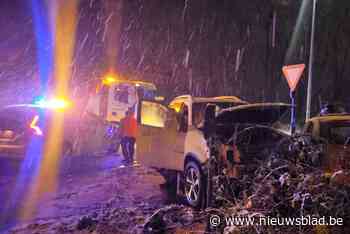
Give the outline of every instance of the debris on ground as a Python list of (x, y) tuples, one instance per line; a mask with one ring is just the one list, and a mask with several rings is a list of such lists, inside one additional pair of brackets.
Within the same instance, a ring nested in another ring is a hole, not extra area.
[[(318, 163), (324, 155), (324, 143), (316, 141), (309, 136), (296, 136), (281, 143), (271, 155), (265, 160), (256, 162), (255, 170), (249, 175), (244, 174), (226, 186), (231, 186), (235, 188), (241, 188), (239, 192), (235, 191), (234, 197), (228, 200), (218, 197), (215, 199), (222, 200), (221, 205), (216, 211), (221, 214), (248, 217), (308, 217), (327, 217), (342, 218), (343, 222), (343, 226), (332, 226), (322, 227), (332, 233), (344, 233), (345, 230), (349, 232), (350, 222), (350, 184), (338, 183), (337, 177), (345, 176), (345, 171), (338, 171), (331, 174), (324, 172)], [(303, 226), (277, 226), (264, 226), (240, 226), (240, 233), (278, 233), (282, 232), (287, 233), (313, 233), (319, 227)], [(220, 230), (223, 231), (224, 227)]]
[[(200, 225), (199, 233), (297, 233), (345, 233), (350, 231), (350, 185), (339, 182), (338, 177), (347, 176), (345, 171), (339, 171), (329, 174), (323, 171), (319, 164), (324, 152), (324, 146), (323, 142), (316, 141), (308, 136), (297, 136), (279, 144), (266, 160), (256, 162), (254, 170), (249, 169), (251, 174), (243, 175), (238, 179), (228, 181), (232, 184), (225, 184), (226, 188), (232, 185), (235, 197), (230, 197), (227, 193), (224, 198), (222, 193), (213, 199), (222, 200), (215, 205), (200, 212), (185, 206), (167, 206), (156, 211), (144, 224), (144, 233), (166, 233), (178, 230), (194, 231), (193, 226)], [(212, 228), (208, 220), (212, 214), (221, 216), (221, 221), (230, 216), (255, 218), (264, 217), (316, 217), (327, 217), (342, 218), (343, 226), (329, 226), (321, 225), (311, 226), (289, 225), (274, 226), (264, 225), (260, 226), (256, 225), (222, 225)], [(241, 189), (237, 193), (237, 188)]]

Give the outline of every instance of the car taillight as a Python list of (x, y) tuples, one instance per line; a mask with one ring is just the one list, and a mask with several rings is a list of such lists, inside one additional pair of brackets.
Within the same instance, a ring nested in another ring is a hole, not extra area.
[(39, 135), (41, 135), (39, 136), (43, 135), (42, 131), (39, 126), (37, 126), (39, 120), (39, 116), (38, 115), (34, 116), (34, 117), (30, 124), (30, 128), (33, 129), (34, 133), (34, 134)]

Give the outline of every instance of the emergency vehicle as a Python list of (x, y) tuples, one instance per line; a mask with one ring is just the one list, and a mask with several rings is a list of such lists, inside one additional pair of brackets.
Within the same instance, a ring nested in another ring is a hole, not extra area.
[[(153, 83), (133, 80), (119, 79), (113, 76), (106, 76), (105, 78), (96, 82), (90, 82), (88, 85), (89, 94), (87, 99), (83, 98), (85, 95), (79, 95), (75, 100), (81, 98), (86, 100), (81, 101), (80, 105), (82, 108), (82, 116), (80, 136), (78, 142), (79, 148), (85, 148), (85, 151), (97, 151), (108, 148), (113, 151), (118, 151), (119, 147), (119, 139), (118, 132), (120, 120), (124, 117), (127, 110), (133, 107), (136, 118), (138, 116), (139, 108), (139, 100), (144, 100), (161, 101), (165, 98), (157, 96), (157, 88)], [(78, 152), (82, 153), (83, 152), (79, 149)]]

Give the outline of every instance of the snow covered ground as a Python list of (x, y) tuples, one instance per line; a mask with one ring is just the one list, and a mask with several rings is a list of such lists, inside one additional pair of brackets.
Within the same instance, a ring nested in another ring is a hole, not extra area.
[[(140, 167), (122, 167), (120, 156), (102, 155), (98, 156), (86, 156), (66, 158), (62, 164), (59, 189), (55, 194), (51, 194), (40, 201), (40, 205), (34, 217), (18, 222), (14, 214), (7, 222), (16, 220), (18, 223), (2, 231), (6, 233), (85, 233), (93, 230), (97, 233), (140, 233), (146, 220), (156, 209), (163, 207), (169, 203), (167, 196), (160, 186), (164, 181), (156, 171)], [(0, 177), (2, 192), (3, 207), (11, 198), (14, 186), (9, 186), (16, 182), (16, 163), (21, 164), (21, 159), (1, 158), (1, 167), (13, 167), (12, 173), (5, 173), (6, 169), (0, 170), (3, 172)], [(9, 159), (13, 161), (6, 163)], [(3, 217), (4, 208), (2, 212)]]

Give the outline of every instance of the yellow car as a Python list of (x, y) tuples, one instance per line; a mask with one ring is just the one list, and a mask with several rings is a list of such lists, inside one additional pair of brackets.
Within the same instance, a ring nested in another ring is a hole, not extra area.
[(339, 171), (348, 172), (350, 169), (350, 114), (330, 114), (312, 118), (307, 121), (304, 128), (304, 133), (312, 135), (316, 139), (322, 139), (326, 144), (325, 153), (321, 163), (322, 167), (326, 173), (333, 173)]

